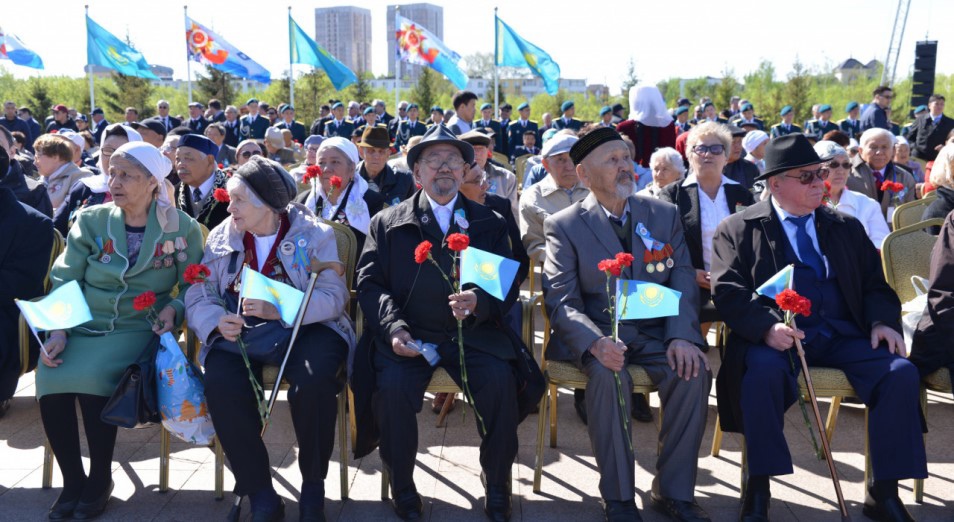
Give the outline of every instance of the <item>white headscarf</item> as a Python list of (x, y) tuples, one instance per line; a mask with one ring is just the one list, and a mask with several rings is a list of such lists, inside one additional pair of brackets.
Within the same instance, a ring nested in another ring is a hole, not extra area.
[(172, 168), (170, 160), (152, 145), (142, 141), (125, 143), (115, 151), (114, 156), (127, 156), (146, 169), (147, 173), (156, 178), (158, 185), (157, 209), (156, 213), (161, 229), (166, 233), (179, 231), (179, 224), (178, 213), (169, 196), (165, 181)]
[[(111, 131), (117, 127), (122, 126), (127, 136), (129, 142), (142, 142), (142, 135), (132, 128), (121, 123), (115, 123), (107, 126), (101, 136), (100, 151), (100, 159), (97, 163), (97, 167), (102, 171), (102, 163), (101, 158), (103, 145)], [(103, 193), (108, 191), (108, 172), (101, 172), (100, 175), (89, 176), (80, 180), (94, 193)]]
[(638, 122), (646, 126), (655, 127), (665, 127), (673, 122), (673, 118), (669, 113), (662, 95), (657, 87), (653, 85), (640, 85), (631, 88), (629, 94), (630, 106), (631, 108), (629, 118)]
[[(325, 149), (333, 148), (339, 150), (355, 164), (355, 171), (353, 175), (352, 185), (347, 201), (342, 201), (339, 197), (339, 204), (332, 206), (318, 179), (311, 180), (312, 187), (305, 204), (310, 209), (315, 209), (318, 197), (322, 198), (325, 202), (324, 208), (334, 215), (341, 204), (345, 205), (344, 212), (350, 226), (366, 235), (368, 234), (370, 226), (370, 216), (368, 206), (364, 199), (364, 195), (368, 189), (368, 183), (360, 174), (357, 166), (360, 160), (357, 148), (351, 141), (341, 137), (332, 137), (322, 141), (318, 153)], [(347, 190), (346, 186), (338, 190)]]

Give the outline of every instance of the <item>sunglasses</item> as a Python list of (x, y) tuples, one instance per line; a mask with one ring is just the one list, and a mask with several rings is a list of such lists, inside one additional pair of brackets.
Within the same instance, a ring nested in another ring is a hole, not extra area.
[(702, 145), (698, 145), (692, 148), (694, 153), (701, 156), (708, 152), (714, 155), (720, 155), (724, 153), (725, 149), (723, 145), (719, 144), (709, 145), (710, 146)]
[(796, 179), (803, 185), (810, 185), (816, 177), (819, 181), (824, 181), (828, 179), (830, 172), (828, 168), (820, 168), (815, 170), (803, 170), (799, 171), (799, 174), (794, 176), (785, 174), (785, 177)]
[(248, 159), (253, 156), (257, 156), (262, 154), (261, 153), (260, 151), (245, 151), (241, 153), (241, 156), (246, 159)]
[(851, 169), (851, 163), (846, 161), (841, 163), (837, 162), (832, 162), (828, 163), (828, 168), (831, 169), (842, 168), (847, 170)]

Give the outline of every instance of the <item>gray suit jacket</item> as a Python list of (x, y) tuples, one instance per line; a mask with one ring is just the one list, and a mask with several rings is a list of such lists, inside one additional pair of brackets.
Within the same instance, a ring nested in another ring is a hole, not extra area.
[[(595, 195), (591, 193), (587, 198), (549, 217), (544, 223), (547, 251), (543, 282), (546, 307), (553, 331), (547, 350), (547, 359), (573, 361), (579, 365), (586, 350), (598, 339), (611, 334), (611, 321), (608, 309), (605, 274), (596, 268), (599, 261), (613, 257), (623, 249)], [(650, 198), (637, 195), (629, 198), (630, 219), (626, 222), (632, 233), (633, 266), (623, 271), (622, 278), (657, 283), (681, 292), (678, 316), (654, 319), (622, 321), (619, 326), (620, 339), (635, 350), (642, 349), (647, 341), (656, 340), (666, 344), (673, 339), (683, 339), (705, 349), (698, 322), (699, 293), (678, 210), (674, 205)], [(662, 271), (647, 272), (643, 256), (646, 249), (640, 237), (633, 232), (633, 226), (642, 222), (654, 239), (672, 245), (674, 266)]]
[[(916, 182), (912, 174), (892, 161), (886, 168), (886, 178), (891, 181), (896, 181), (902, 183), (906, 190), (904, 195), (899, 201), (892, 201), (897, 199), (892, 192), (879, 193), (872, 170), (868, 164), (864, 162), (859, 154), (852, 161), (853, 166), (846, 183), (846, 188), (863, 194), (879, 202), (883, 216), (887, 217), (887, 208), (896, 207), (903, 203), (914, 201), (916, 196)], [(889, 226), (892, 221), (888, 219)], [(893, 167), (894, 173), (890, 172)]]

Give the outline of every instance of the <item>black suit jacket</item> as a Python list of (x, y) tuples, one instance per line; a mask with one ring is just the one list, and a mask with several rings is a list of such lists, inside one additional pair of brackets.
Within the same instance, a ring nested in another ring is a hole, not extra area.
[(536, 138), (536, 143), (540, 143), (540, 131), (536, 122), (532, 121), (528, 121), (525, 128), (518, 119), (510, 122), (507, 128), (508, 136), (508, 150), (513, 150), (517, 147), (523, 145), (523, 136), (526, 131), (534, 131)]
[(938, 125), (934, 125), (932, 117), (928, 114), (919, 118), (912, 127), (907, 139), (911, 144), (912, 150), (912, 154), (916, 157), (925, 161), (933, 161), (939, 152), (935, 149), (938, 145), (942, 145), (951, 131), (954, 130), (954, 119), (950, 118), (945, 115), (941, 115), (941, 120)]
[[(787, 265), (785, 254), (786, 235), (770, 200), (765, 200), (729, 217), (720, 224), (713, 239), (712, 276), (713, 300), (724, 322), (731, 330), (722, 365), (717, 380), (718, 407), (722, 429), (729, 432), (742, 432), (742, 420), (740, 402), (742, 378), (746, 370), (745, 359), (748, 346), (762, 342), (765, 334), (775, 323), (782, 322), (782, 315), (773, 299), (756, 295), (754, 290)], [(838, 275), (837, 282), (855, 324), (861, 331), (868, 332), (874, 323), (880, 322), (900, 332), (900, 300), (885, 281), (879, 254), (867, 236), (862, 224), (856, 219), (822, 206), (815, 210), (814, 219), (820, 249)]]
[(522, 241), (518, 224), (514, 216), (511, 204), (509, 199), (493, 194), (486, 194), (485, 205), (501, 215), (506, 220), (510, 245), (514, 255), (513, 259), (520, 263), (516, 279), (518, 287), (525, 280), (529, 272), (529, 264), (530, 260), (526, 249)]
[(190, 119), (186, 121), (186, 125), (196, 134), (204, 134), (205, 129), (208, 127), (209, 123), (210, 122), (203, 117), (201, 117), (194, 121)]

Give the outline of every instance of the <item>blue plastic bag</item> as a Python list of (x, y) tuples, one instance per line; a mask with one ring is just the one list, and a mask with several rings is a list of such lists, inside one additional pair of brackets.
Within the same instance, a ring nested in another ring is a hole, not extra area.
[(204, 393), (204, 385), (201, 373), (185, 356), (171, 333), (165, 333), (160, 338), (160, 345), (156, 358), (156, 379), (158, 404), (163, 426), (171, 433), (184, 441), (201, 445), (210, 445), (215, 434)]

